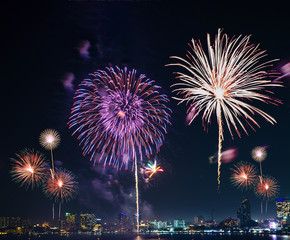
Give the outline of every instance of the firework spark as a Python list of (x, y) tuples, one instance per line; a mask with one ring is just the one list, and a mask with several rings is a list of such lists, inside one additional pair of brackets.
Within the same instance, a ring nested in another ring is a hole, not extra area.
[(188, 60), (174, 56), (172, 57), (182, 62), (168, 65), (179, 66), (185, 69), (188, 73), (177, 72), (177, 78), (182, 81), (173, 85), (178, 88), (173, 90), (184, 97), (180, 98), (174, 98), (181, 102), (190, 102), (187, 114), (191, 116), (191, 119), (187, 119), (189, 125), (199, 114), (202, 114), (203, 125), (206, 131), (208, 125), (211, 121), (212, 116), (216, 114), (219, 131), (218, 144), (218, 191), (220, 187), (221, 152), (223, 137), (223, 124), (226, 124), (232, 137), (233, 137), (232, 127), (241, 138), (240, 127), (247, 135), (246, 124), (252, 128), (259, 125), (251, 115), (258, 114), (272, 124), (276, 123), (275, 119), (265, 112), (250, 104), (252, 100), (256, 100), (277, 105), (280, 101), (269, 96), (270, 91), (265, 88), (277, 86), (282, 86), (278, 83), (273, 83), (267, 78), (276, 76), (274, 72), (268, 73), (263, 69), (270, 66), (273, 61), (259, 63), (262, 58), (266, 56), (265, 51), (258, 50), (258, 46), (249, 43), (249, 36), (233, 38), (230, 39), (226, 34), (221, 35), (221, 30), (219, 29), (212, 46), (209, 33), (207, 36), (208, 56), (204, 51), (200, 42), (192, 40), (191, 50), (187, 55)]
[(161, 167), (157, 165), (157, 161), (155, 159), (154, 163), (150, 162), (147, 165), (144, 169), (145, 170), (145, 174), (149, 174), (149, 178), (148, 176), (149, 180), (154, 174), (158, 172), (162, 172), (164, 171)]
[(268, 176), (262, 178), (262, 181), (258, 181), (256, 182), (255, 191), (256, 195), (262, 199), (267, 201), (272, 199), (276, 197), (279, 191), (279, 187), (278, 182), (275, 178)]
[(255, 161), (260, 162), (264, 161), (267, 156), (266, 147), (255, 147), (252, 151), (252, 157)]
[(59, 145), (60, 141), (60, 136), (58, 132), (56, 130), (52, 129), (47, 129), (43, 131), (42, 131), (39, 138), (40, 143), (45, 149), (50, 150), (54, 149)]
[(234, 167), (232, 170), (233, 173), (232, 174), (230, 178), (233, 185), (237, 187), (238, 188), (247, 189), (253, 186), (254, 183), (257, 179), (257, 173), (256, 169), (253, 165), (249, 163), (239, 162), (238, 164), (234, 165)]
[(28, 189), (29, 187), (34, 188), (35, 184), (37, 186), (41, 184), (43, 182), (44, 178), (48, 171), (45, 156), (41, 153), (30, 149), (26, 149), (17, 154), (16, 153), (16, 158), (12, 158), (13, 165), (12, 167), (11, 174), (14, 181), (20, 184), (20, 186), (24, 186)]
[(54, 174), (54, 178), (49, 177), (47, 178), (45, 183), (43, 189), (45, 193), (48, 197), (56, 202), (60, 202), (67, 201), (71, 200), (76, 194), (77, 187), (77, 183), (75, 179), (75, 177), (70, 171), (63, 169), (56, 169)]
[[(135, 179), (137, 215), (139, 217), (138, 190), (138, 162), (141, 162), (144, 154), (148, 157), (154, 153), (157, 153), (164, 140), (164, 134), (166, 131), (166, 126), (169, 122), (170, 110), (165, 106), (168, 101), (167, 96), (159, 94), (159, 86), (154, 85), (154, 81), (147, 79), (144, 73), (136, 77), (136, 70), (120, 69), (116, 66), (116, 70), (108, 67), (106, 71), (99, 70), (91, 75), (94, 79), (86, 79), (80, 84), (80, 88), (76, 93), (75, 100), (69, 123), (70, 128), (76, 128), (73, 134), (78, 133), (78, 138), (83, 146), (83, 155), (91, 154), (91, 160), (101, 162), (120, 168), (123, 166), (128, 169), (128, 165), (132, 163), (132, 168), (135, 168)], [(139, 225), (139, 221), (137, 216), (137, 232)]]

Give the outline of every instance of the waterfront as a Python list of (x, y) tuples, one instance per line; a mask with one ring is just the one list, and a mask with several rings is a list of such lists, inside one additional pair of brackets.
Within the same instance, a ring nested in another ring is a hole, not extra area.
[(104, 235), (100, 236), (84, 235), (73, 235), (69, 236), (49, 235), (27, 236), (0, 236), (0, 239), (11, 240), (37, 240), (35, 239), (44, 240), (263, 240), (285, 240), (290, 238), (288, 235), (264, 234), (148, 234), (139, 236), (133, 235)]

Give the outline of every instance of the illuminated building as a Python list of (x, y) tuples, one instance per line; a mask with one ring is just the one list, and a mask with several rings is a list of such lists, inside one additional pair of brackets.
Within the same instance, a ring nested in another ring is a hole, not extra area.
[(133, 223), (131, 219), (124, 213), (120, 213), (118, 217), (118, 221), (119, 229), (118, 227), (119, 232), (128, 232), (132, 231), (133, 227)]
[(93, 214), (85, 213), (81, 213), (80, 216), (80, 226), (82, 230), (88, 231), (92, 231), (97, 223), (98, 223), (96, 216)]
[(76, 214), (66, 213), (65, 216), (65, 227), (67, 231), (70, 231), (77, 230), (77, 216)]
[(8, 233), (17, 234), (19, 234), (28, 233), (32, 231), (32, 225), (31, 220), (27, 218), (13, 217), (0, 217), (0, 229), (8, 229)]
[(173, 220), (172, 225), (173, 229), (174, 228), (182, 229), (181, 228), (183, 229), (185, 226), (185, 221), (183, 220)]
[(247, 197), (244, 197), (242, 201), (242, 202), (241, 206), (238, 207), (237, 212), (237, 218), (241, 219), (240, 220), (240, 225), (243, 226), (247, 226), (251, 221), (251, 210), (249, 200)]
[(140, 223), (139, 228), (140, 232), (144, 232), (148, 230), (149, 228), (150, 230), (150, 226), (151, 226), (148, 220), (144, 221), (142, 220)]
[(164, 230), (167, 229), (167, 222), (165, 221), (158, 221), (154, 220), (156, 221), (150, 223), (154, 230), (162, 230), (160, 229)]
[(205, 225), (204, 224), (204, 217), (202, 216), (195, 216), (194, 219), (194, 225), (199, 226)]
[(238, 221), (237, 219), (227, 218), (229, 219), (224, 219), (220, 224), (219, 222), (219, 226), (222, 227), (228, 228), (237, 227), (238, 225)]
[(289, 218), (290, 214), (290, 200), (287, 198), (280, 198), (282, 199), (277, 199), (276, 204), (276, 213), (277, 219), (284, 223), (289, 222), (290, 220)]
[(103, 230), (103, 228), (101, 224), (101, 219), (97, 219), (97, 222), (93, 229), (93, 233), (94, 232), (98, 234), (101, 234)]
[(23, 223), (25, 224), (25, 228), (27, 225), (31, 225), (31, 221), (28, 219), (22, 219), (19, 217), (0, 217), (0, 228), (13, 228), (22, 227)]

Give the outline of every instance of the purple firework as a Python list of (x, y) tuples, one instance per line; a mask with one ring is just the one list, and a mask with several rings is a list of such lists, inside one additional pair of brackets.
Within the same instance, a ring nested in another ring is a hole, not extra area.
[(161, 95), (158, 90), (159, 86), (154, 85), (154, 81), (149, 79), (143, 74), (136, 76), (136, 69), (131, 71), (126, 68), (122, 69), (109, 67), (105, 71), (99, 70), (91, 75), (94, 79), (86, 79), (81, 83), (79, 88), (76, 92), (74, 105), (73, 106), (69, 123), (69, 127), (75, 129), (73, 134), (78, 134), (78, 140), (80, 138), (84, 156), (89, 154), (94, 162), (97, 160), (119, 168), (124, 165), (127, 169), (129, 163), (137, 160), (142, 161), (143, 153), (148, 157), (154, 153), (157, 153), (164, 139), (164, 133), (166, 133), (166, 125), (170, 123), (169, 119), (171, 110), (165, 106), (168, 99), (165, 95)]

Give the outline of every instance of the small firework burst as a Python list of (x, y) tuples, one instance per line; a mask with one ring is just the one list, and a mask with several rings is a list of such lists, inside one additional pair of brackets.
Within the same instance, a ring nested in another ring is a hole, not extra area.
[(257, 147), (256, 147), (253, 149), (251, 154), (253, 159), (257, 162), (261, 162), (264, 161), (267, 156), (267, 154), (266, 147), (259, 146)]
[(77, 183), (75, 179), (75, 177), (70, 171), (63, 169), (56, 169), (53, 178), (49, 177), (48, 176), (44, 185), (43, 189), (45, 193), (49, 198), (54, 200), (55, 202), (59, 202), (68, 201), (75, 197), (77, 189)]
[(50, 150), (54, 149), (59, 145), (60, 141), (60, 136), (58, 132), (56, 130), (52, 129), (47, 129), (43, 131), (42, 131), (39, 138), (40, 143), (45, 149)]
[(239, 162), (238, 164), (234, 165), (234, 167), (232, 170), (233, 173), (232, 174), (230, 178), (233, 185), (239, 188), (247, 190), (247, 189), (252, 187), (254, 183), (257, 179), (257, 173), (256, 168), (252, 164), (244, 162)]
[(46, 160), (43, 154), (37, 151), (35, 151), (31, 149), (24, 149), (18, 154), (16, 154), (16, 158), (12, 158), (11, 160), (13, 163), (11, 174), (14, 181), (20, 184), (21, 187), (26, 186), (27, 190), (29, 187), (34, 188), (35, 184), (37, 186), (41, 184), (44, 180), (45, 175), (49, 172), (47, 167)]
[(279, 191), (279, 187), (278, 182), (275, 178), (268, 176), (264, 177), (262, 177), (261, 180), (256, 181), (255, 192), (256, 195), (262, 199), (268, 201), (266, 200), (270, 200), (276, 197)]
[(149, 174), (149, 178), (148, 176), (149, 180), (154, 174), (158, 172), (162, 172), (164, 171), (161, 167), (157, 165), (157, 161), (155, 159), (154, 162), (155, 163), (149, 162), (147, 165), (144, 169), (145, 170), (145, 174)]

